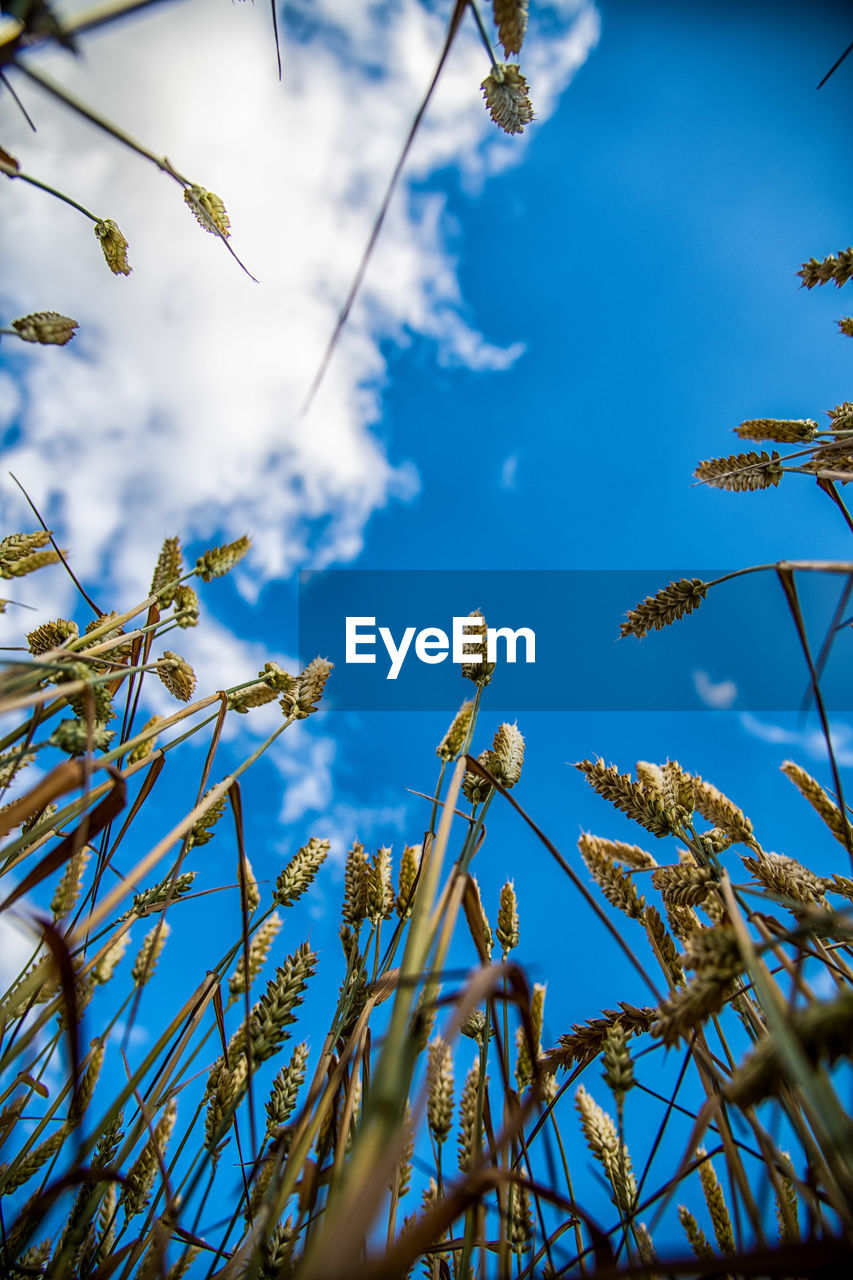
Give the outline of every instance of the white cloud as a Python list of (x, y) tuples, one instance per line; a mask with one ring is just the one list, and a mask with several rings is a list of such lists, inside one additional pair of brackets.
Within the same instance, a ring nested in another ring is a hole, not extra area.
[[(740, 724), (747, 733), (759, 740), (792, 748), (792, 752), (799, 751), (815, 761), (825, 762), (829, 759), (825, 737), (819, 726), (811, 726), (807, 728), (790, 728), (760, 719), (751, 713), (745, 712), (739, 715)], [(845, 722), (830, 722), (830, 734), (836, 761), (840, 767), (853, 767), (853, 726)]]
[[(311, 414), (298, 413), (355, 272), (384, 190), (441, 49), (448, 8), (409, 0), (296, 0), (283, 30), (284, 84), (277, 83), (268, 15), (260, 8), (184, 0), (84, 38), (84, 57), (30, 55), (32, 63), (225, 201), (232, 221), (232, 244), (262, 284), (254, 285), (184, 207), (178, 184), (19, 77), (16, 84), (40, 130), (32, 135), (5, 94), (0, 101), (3, 144), (33, 174), (119, 224), (129, 239), (130, 278), (111, 276), (89, 220), (22, 181), (4, 184), (4, 234), (0, 247), (0, 325), (28, 312), (53, 308), (81, 322), (75, 341), (63, 351), (3, 341), (0, 381), (0, 439), (6, 438), (0, 493), (5, 533), (35, 523), (5, 472), (14, 471), (68, 550), (74, 569), (106, 609), (143, 599), (163, 536), (213, 543), (251, 532), (254, 550), (235, 578), (246, 601), (297, 567), (357, 558), (366, 522), (377, 508), (412, 497), (420, 482), (403, 440), (391, 457), (378, 432), (387, 367), (382, 343), (432, 339), (438, 363), (499, 372), (520, 358), (524, 333), (501, 348), (480, 331), (461, 294), (452, 226), (442, 198), (422, 183), (444, 167), (455, 166), (468, 192), (482, 192), (489, 176), (517, 162), (598, 39), (599, 19), (590, 0), (554, 0), (531, 29), (524, 58), (538, 119), (523, 137), (506, 138), (487, 118), (479, 87), (489, 63), (467, 18), (407, 164), (361, 294)], [(343, 849), (358, 831), (402, 824), (402, 808), (368, 812), (332, 802), (333, 747), (328, 742), (290, 729), (269, 755), (285, 779), (284, 819), (319, 814)], [(200, 694), (252, 677), (268, 658), (294, 662), (241, 639), (205, 612), (197, 631), (169, 635), (169, 644), (194, 664)], [(77, 608), (76, 590), (58, 567), (13, 584), (8, 593), (38, 609), (0, 614), (0, 644), (20, 644), (21, 631)], [(252, 738), (270, 732), (280, 714), (276, 704), (229, 721)], [(174, 701), (149, 677), (148, 711), (174, 711)]]
[(695, 670), (692, 674), (694, 687), (700, 699), (709, 708), (725, 710), (731, 707), (737, 696), (737, 686), (731, 679), (714, 683), (708, 673), (702, 670)]
[(311, 738), (306, 734), (300, 734), (298, 726), (293, 726), (282, 735), (283, 750), (274, 754), (273, 759), (284, 780), (284, 794), (280, 817), (283, 823), (291, 823), (309, 813), (325, 812), (331, 801), (333, 792), (331, 767), (334, 761), (335, 749), (332, 738)]
[[(297, 413), (351, 280), (384, 188), (441, 47), (444, 16), (409, 0), (357, 5), (319, 0), (292, 5), (293, 29), (284, 31), (285, 85), (276, 81), (269, 30), (261, 11), (190, 1), (87, 36), (82, 59), (53, 55), (33, 62), (201, 184), (222, 194), (231, 215), (234, 248), (263, 283), (255, 286), (191, 216), (175, 183), (19, 78), (17, 84), (40, 128), (31, 135), (6, 95), (2, 102), (4, 143), (30, 172), (122, 226), (130, 241), (131, 277), (108, 273), (90, 223), (77, 212), (20, 182), (7, 185), (0, 296), (4, 314), (54, 308), (76, 317), (82, 326), (72, 346), (62, 351), (3, 344), (16, 379), (0, 382), (0, 427), (22, 427), (4, 459), (62, 535), (80, 575), (99, 575), (141, 595), (162, 537), (255, 534), (255, 550), (242, 588), (287, 574), (298, 563), (351, 559), (359, 553), (365, 521), (378, 506), (411, 496), (418, 482), (412, 465), (392, 462), (372, 430), (381, 413), (384, 338), (414, 332), (434, 338), (439, 360), (492, 371), (509, 367), (523, 347), (497, 348), (472, 325), (462, 301), (441, 198), (415, 190), (413, 182), (455, 162), (473, 185), (522, 156), (529, 138), (506, 138), (489, 122), (479, 95), (485, 56), (466, 20), (418, 139), (357, 306), (313, 411), (305, 421)], [(530, 33), (527, 66), (540, 124), (598, 37), (598, 15), (584, 0), (559, 0), (548, 37)], [(3, 517), (23, 520), (20, 498), (8, 487)]]
[(506, 457), (502, 465), (500, 475), (500, 485), (503, 489), (511, 491), (515, 489), (517, 485), (517, 474), (519, 462), (519, 454), (513, 454)]

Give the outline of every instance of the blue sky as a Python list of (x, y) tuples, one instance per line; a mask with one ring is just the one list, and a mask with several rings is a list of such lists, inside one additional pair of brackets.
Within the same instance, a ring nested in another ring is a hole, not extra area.
[[(844, 292), (799, 290), (799, 264), (846, 246), (850, 238), (851, 58), (818, 93), (816, 85), (851, 37), (841, 5), (562, 3), (556, 53), (538, 43), (535, 2), (528, 41), (547, 107), (522, 140), (488, 135), (474, 89), (487, 68), (468, 32), (427, 126), (327, 384), (305, 423), (295, 416), (432, 60), (445, 6), (392, 5), (386, 30), (371, 7), (357, 18), (329, 0), (323, 13), (350, 40), (346, 83), (321, 34), (285, 48), (287, 112), (253, 59), (269, 59), (268, 33), (242, 9), (215, 18), (208, 45), (179, 24), (201, 77), (222, 58), (222, 39), (245, 42), (231, 65), (231, 103), (210, 103), (219, 144), (204, 139), (206, 122), (184, 118), (177, 141), (229, 200), (243, 255), (265, 280), (258, 292), (183, 221), (172, 231), (165, 199), (114, 156), (105, 171), (98, 140), (72, 125), (33, 144), (32, 172), (54, 172), (70, 146), (69, 171), (108, 194), (122, 223), (150, 201), (153, 232), (141, 218), (132, 281), (101, 280), (84, 231), (61, 221), (60, 256), (42, 269), (24, 247), (4, 275), (0, 295), (14, 315), (52, 305), (71, 314), (85, 292), (92, 322), (70, 353), (0, 351), (3, 422), (15, 469), (92, 575), (105, 574), (126, 601), (142, 596), (162, 534), (182, 531), (192, 552), (249, 529), (258, 545), (256, 569), (207, 590), (211, 639), (190, 656), (212, 689), (227, 658), (235, 680), (250, 677), (265, 658), (296, 652), (294, 569), (328, 562), (363, 569), (730, 568), (782, 558), (850, 558), (849, 535), (833, 506), (808, 478), (787, 475), (777, 490), (740, 496), (692, 486), (697, 461), (737, 450), (732, 427), (749, 417), (816, 417), (850, 396), (853, 343), (834, 323), (853, 309)], [(518, 719), (529, 749), (518, 798), (570, 859), (581, 829), (642, 843), (641, 835), (593, 795), (571, 762), (598, 754), (622, 767), (672, 758), (714, 782), (752, 815), (764, 847), (803, 858), (818, 871), (844, 870), (835, 845), (777, 768), (788, 755), (830, 783), (814, 725), (736, 705), (730, 712), (535, 712)], [(273, 880), (283, 855), (317, 834), (333, 837), (337, 862), (355, 833), (370, 845), (420, 840), (428, 810), (407, 789), (430, 791), (447, 714), (321, 714), (244, 781), (250, 855), (258, 875)], [(551, 1037), (621, 999), (643, 998), (546, 854), (513, 815), (495, 806), (475, 869), (492, 913), (504, 878), (514, 877), (523, 917), (520, 957), (548, 987), (546, 1026)], [(337, 987), (339, 866), (301, 914), (321, 957), (321, 985)], [(137, 133), (168, 135), (169, 113), (193, 105), (188, 89), (146, 107), (144, 70), (126, 107)], [(124, 89), (107, 44), (88, 61), (104, 102), (119, 114)], [(498, 679), (485, 696), (476, 750), (517, 710), (503, 703)], [(230, 839), (218, 837), (205, 851), (205, 875), (222, 884), (234, 863)], [(234, 907), (224, 896), (203, 900), (210, 945)], [(853, 757), (851, 716), (837, 718), (838, 745), (848, 780)], [(38, 201), (19, 206), (3, 193), (12, 220), (45, 216)], [(348, 113), (355, 101), (371, 126), (354, 146)], [(239, 760), (255, 742), (245, 725), (226, 747)], [(373, 55), (396, 57), (385, 81), (366, 72)], [(748, 638), (772, 663), (773, 627)], [(21, 515), (11, 488), (3, 484), (4, 524)], [(175, 948), (164, 974), (180, 974), (191, 958)], [(84, 425), (98, 448), (73, 452)], [(737, 670), (712, 670), (710, 680), (738, 680)], [(69, 82), (84, 72), (55, 64)], [(642, 643), (654, 665), (655, 636)]]

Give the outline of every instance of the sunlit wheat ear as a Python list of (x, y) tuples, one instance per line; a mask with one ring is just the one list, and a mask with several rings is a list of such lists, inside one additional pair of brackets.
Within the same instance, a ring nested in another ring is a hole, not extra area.
[(496, 664), (486, 662), (487, 652), (487, 624), (481, 611), (477, 609), (472, 611), (468, 616), (473, 619), (479, 619), (479, 624), (475, 627), (469, 627), (467, 633), (469, 637), (463, 645), (463, 655), (482, 655), (482, 660), (478, 662), (463, 662), (460, 669), (463, 676), (482, 687), (490, 683)]
[(439, 1034), (429, 1043), (427, 1071), (427, 1116), (429, 1129), (436, 1142), (440, 1145), (448, 1138), (453, 1121), (454, 1093), (454, 1081), (453, 1060), (451, 1047)]
[[(90, 739), (87, 725), (77, 720), (65, 720), (58, 724), (48, 739), (49, 744), (73, 757), (84, 756), (90, 750)], [(95, 751), (107, 751), (115, 736), (115, 732), (96, 724), (93, 728), (91, 738), (91, 748)]]
[[(458, 1156), (458, 1167), (462, 1173), (469, 1172), (472, 1168), (476, 1153), (481, 1150), (484, 1136), (484, 1128), (481, 1114), (479, 1127), (477, 1121), (480, 1069), (480, 1061), (478, 1056), (474, 1061), (467, 1074), (460, 1099), (459, 1110), (459, 1127), (457, 1140)], [(486, 1078), (486, 1089), (488, 1086), (488, 1078)]]
[(344, 877), (344, 894), (342, 908), (342, 916), (344, 923), (357, 930), (361, 923), (367, 917), (367, 883), (368, 861), (363, 844), (355, 839), (346, 857)]
[(231, 1066), (222, 1066), (205, 1114), (205, 1147), (212, 1152), (221, 1140), (230, 1124), (236, 1110), (246, 1093), (248, 1081), (248, 1059), (244, 1056), (236, 1056), (231, 1061)]
[[(89, 622), (84, 629), (84, 636), (102, 628), (106, 624), (120, 615), (113, 610), (108, 612), (100, 614)], [(109, 629), (92, 642), (97, 644), (118, 639), (125, 634), (122, 626), (118, 625)], [(129, 656), (132, 649), (132, 641), (128, 640), (124, 644), (114, 647), (110, 652), (111, 661), (118, 661)]]
[(436, 749), (436, 754), (445, 761), (449, 761), (455, 758), (464, 743), (470, 724), (473, 711), (473, 700), (466, 700), (462, 704), (440, 744)]
[(165, 650), (163, 656), (156, 661), (156, 672), (161, 681), (170, 693), (177, 699), (183, 702), (187, 702), (191, 699), (196, 683), (196, 675), (188, 662), (173, 651)]
[(35, 754), (21, 751), (11, 751), (0, 755), (0, 788), (6, 788), (18, 772), (33, 762), (36, 758)]
[(99, 985), (104, 985), (111, 979), (116, 968), (125, 954), (130, 942), (130, 932), (125, 932), (118, 937), (100, 959), (95, 964), (92, 971), (95, 980)]
[(304, 1082), (309, 1053), (307, 1042), (302, 1042), (295, 1047), (289, 1061), (279, 1072), (275, 1078), (270, 1096), (265, 1106), (267, 1118), (267, 1134), (272, 1135), (276, 1129), (287, 1121), (295, 1109), (299, 1092)]
[(844, 335), (853, 337), (853, 317), (845, 317), (837, 322), (839, 327), (840, 332)]
[(47, 1264), (51, 1254), (52, 1246), (52, 1241), (49, 1236), (39, 1244), (27, 1248), (21, 1256), (16, 1268), (12, 1272), (13, 1280), (24, 1280), (24, 1277), (33, 1276), (39, 1277), (45, 1274)]
[[(158, 736), (154, 734), (132, 748), (128, 755), (127, 760), (129, 764), (135, 764), (147, 758), (156, 748)], [(164, 717), (160, 715), (152, 715), (145, 723), (141, 732), (149, 731), (163, 721)]]
[(602, 849), (599, 843), (594, 840), (588, 841), (584, 834), (579, 838), (578, 845), (582, 857), (593, 879), (598, 885), (607, 900), (630, 918), (641, 919), (646, 901), (639, 895), (634, 877), (629, 873), (622, 870)]
[(798, 1212), (798, 1197), (793, 1166), (789, 1154), (785, 1152), (779, 1152), (779, 1161), (784, 1168), (778, 1174), (781, 1193), (774, 1197), (780, 1244), (786, 1244), (800, 1239)]
[(753, 879), (771, 892), (798, 903), (821, 906), (826, 906), (825, 894), (827, 882), (794, 859), (781, 855), (761, 851), (757, 858), (744, 856), (742, 860)]
[(310, 886), (330, 849), (330, 841), (312, 837), (306, 845), (299, 849), (279, 874), (272, 900), (283, 907), (291, 906)]
[(526, 1187), (514, 1183), (510, 1185), (508, 1200), (508, 1212), (507, 1235), (510, 1246), (518, 1254), (528, 1251), (533, 1239), (534, 1224), (529, 1192)]
[(42, 624), (26, 635), (29, 652), (35, 656), (39, 656), (55, 648), (61, 648), (70, 641), (77, 638), (79, 632), (76, 622), (61, 618)]
[(419, 1053), (425, 1049), (429, 1041), (434, 1026), (436, 1015), (436, 1003), (441, 993), (441, 984), (429, 980), (424, 986), (419, 996), (413, 1013), (410, 1022), (409, 1032), (413, 1039)]
[(496, 64), (481, 85), (487, 108), (492, 120), (508, 134), (519, 134), (534, 118), (533, 108), (529, 96), (529, 87), (517, 64)]
[(421, 860), (422, 850), (422, 845), (405, 845), (401, 857), (398, 878), (398, 890), (395, 902), (397, 913), (401, 920), (406, 920), (411, 916), (414, 891)]
[(46, 531), (40, 530), (29, 534), (17, 534), (9, 535), (0, 540), (0, 578), (9, 579), (21, 577), (48, 565), (58, 562), (59, 557), (55, 550), (42, 550), (50, 542), (50, 534)]
[(249, 710), (269, 703), (277, 699), (277, 692), (265, 683), (257, 683), (246, 688), (233, 693), (228, 696), (228, 709), (241, 714), (247, 714)]
[(549, 1073), (561, 1068), (568, 1070), (575, 1065), (585, 1066), (599, 1056), (610, 1027), (617, 1022), (627, 1034), (638, 1034), (648, 1031), (656, 1019), (656, 1010), (649, 1007), (640, 1008), (621, 1002), (620, 1010), (605, 1010), (604, 1015), (573, 1026), (571, 1032), (560, 1036), (558, 1044), (543, 1055), (542, 1066)]
[(519, 53), (525, 36), (528, 20), (528, 0), (493, 0), (493, 19), (498, 32), (498, 38), (504, 49), (505, 56)]
[(844, 818), (839, 808), (815, 779), (793, 761), (787, 760), (781, 766), (782, 771), (796, 787), (817, 813), (838, 841), (846, 846), (853, 829), (853, 822), (845, 823)]
[(478, 951), (491, 957), (494, 941), (491, 927), (482, 902), (482, 898), (478, 881), (473, 875), (469, 874), (467, 880), (463, 902), (466, 916), (472, 933), (475, 937), (475, 943), (479, 939)]
[(81, 891), (84, 872), (92, 853), (87, 845), (74, 854), (67, 862), (62, 876), (56, 888), (51, 903), (51, 910), (54, 921), (70, 913), (76, 904)]
[(101, 219), (94, 224), (94, 232), (100, 243), (104, 257), (109, 268), (114, 274), (129, 275), (132, 269), (129, 265), (127, 255), (128, 243), (113, 219)]
[(600, 757), (595, 762), (587, 760), (579, 762), (575, 767), (585, 774), (589, 783), (597, 793), (609, 801), (619, 810), (637, 822), (652, 834), (660, 838), (671, 833), (673, 826), (658, 795), (650, 791), (640, 783), (633, 780), (629, 774), (620, 774), (615, 766), (606, 766)]
[(175, 1124), (178, 1104), (173, 1096), (166, 1104), (157, 1123), (134, 1164), (129, 1171), (119, 1196), (119, 1206), (123, 1208), (128, 1220), (142, 1211), (148, 1204), (160, 1166), (160, 1161), (165, 1155)]
[(513, 881), (507, 881), (501, 889), (497, 919), (496, 935), (501, 945), (504, 960), (512, 949), (519, 944), (519, 921), (516, 896)]
[[(85, 722), (90, 706), (96, 723), (105, 724), (115, 717), (111, 693), (105, 684), (91, 683), (86, 691), (70, 695), (68, 701), (77, 718)], [(82, 680), (88, 681), (93, 673), (91, 667), (84, 663), (64, 663), (61, 673), (56, 676), (57, 685), (70, 681)]]
[[(485, 1013), (480, 1009), (474, 1009), (466, 1018), (460, 1028), (460, 1033), (482, 1046), (484, 1041), (486, 1026)], [(490, 1040), (494, 1034), (494, 1028), (490, 1027)]]
[(695, 1256), (701, 1259), (714, 1257), (714, 1252), (693, 1214), (683, 1205), (679, 1205), (678, 1210), (679, 1220)]
[[(690, 819), (695, 806), (692, 777), (683, 770), (676, 760), (669, 760), (663, 765), (651, 765), (646, 762), (638, 762), (637, 768), (639, 780), (660, 799), (669, 822), (674, 827)], [(641, 766), (648, 771), (645, 778), (641, 773)]]
[(280, 704), (285, 715), (297, 719), (304, 719), (316, 712), (334, 663), (317, 656), (297, 678), (290, 677), (294, 685), (280, 698)]
[(69, 1134), (69, 1128), (63, 1124), (41, 1143), (30, 1150), (24, 1158), (18, 1162), (17, 1167), (7, 1177), (4, 1188), (4, 1194), (10, 1194), (26, 1183), (61, 1149)]
[(684, 980), (684, 975), (681, 957), (670, 934), (667, 929), (660, 914), (654, 906), (647, 906), (643, 913), (642, 920), (650, 940), (652, 942), (660, 963), (670, 985), (678, 988)]
[[(248, 984), (250, 986), (262, 969), (274, 940), (281, 928), (282, 922), (278, 914), (274, 912), (258, 929), (249, 941)], [(234, 972), (229, 979), (229, 994), (234, 999), (247, 989), (245, 957), (241, 953)]]
[(164, 538), (153, 575), (149, 594), (158, 596), (158, 603), (162, 609), (172, 604), (174, 598), (176, 580), (180, 578), (183, 572), (183, 559), (180, 538), (176, 536)]
[(849, 901), (853, 901), (853, 879), (834, 873), (830, 877), (826, 877), (824, 881), (825, 885), (827, 891), (840, 895)]
[(138, 987), (144, 986), (153, 974), (158, 960), (171, 930), (167, 921), (160, 921), (154, 928), (147, 933), (134, 962), (131, 974), (134, 984)]
[(492, 751), (497, 768), (492, 770), (507, 789), (512, 788), (520, 780), (524, 759), (524, 739), (516, 724), (505, 723), (500, 725), (494, 737)]
[[(789, 1015), (788, 1020), (790, 1031), (796, 1037), (802, 1051), (812, 1064), (823, 1062), (830, 1066), (840, 1059), (849, 1058), (853, 1034), (853, 992), (848, 988), (831, 1001), (815, 1001)], [(777, 1093), (788, 1080), (785, 1061), (777, 1043), (771, 1036), (765, 1036), (748, 1054), (724, 1089), (725, 1097), (739, 1107), (754, 1106)]]
[(102, 1265), (110, 1254), (114, 1244), (116, 1232), (115, 1220), (117, 1208), (117, 1191), (115, 1183), (109, 1183), (98, 1216), (99, 1237), (92, 1258), (92, 1265)]
[(367, 918), (374, 924), (389, 916), (393, 910), (393, 891), (391, 887), (391, 849), (383, 845), (377, 850), (368, 867), (367, 876)]
[(248, 858), (241, 858), (238, 864), (237, 880), (241, 904), (245, 900), (247, 913), (250, 918), (260, 903), (261, 897), (259, 887)]
[(583, 833), (582, 837), (587, 847), (595, 848), (599, 855), (608, 857), (612, 861), (619, 862), (635, 869), (642, 870), (655, 868), (658, 864), (652, 855), (639, 847), (620, 841), (607, 839), (588, 833)]
[[(226, 794), (212, 804), (197, 821), (191, 829), (187, 837), (187, 849), (206, 844), (214, 838), (215, 834), (213, 829), (223, 816), (228, 805), (228, 798)], [(203, 800), (210, 794), (210, 789), (204, 793)]]
[(106, 1038), (97, 1038), (91, 1041), (92, 1053), (88, 1064), (80, 1082), (78, 1090), (69, 1109), (69, 1122), (74, 1126), (78, 1125), (92, 1100), (98, 1080), (100, 1076), (105, 1055), (106, 1043)]
[(624, 1030), (616, 1021), (609, 1029), (605, 1038), (602, 1057), (603, 1079), (617, 1099), (624, 1098), (625, 1094), (635, 1085), (633, 1064)]
[(247, 1225), (251, 1225), (259, 1215), (264, 1200), (277, 1166), (277, 1162), (274, 1154), (265, 1158), (257, 1168), (251, 1186), (250, 1194), (243, 1210), (243, 1215)]
[(230, 231), (230, 221), (223, 202), (219, 196), (194, 183), (184, 189), (184, 199), (199, 223), (206, 231), (228, 238)]
[[(398, 1166), (388, 1184), (388, 1189), (392, 1191), (396, 1182), (398, 1198), (407, 1194), (411, 1185), (412, 1163), (415, 1136), (410, 1105), (407, 1100), (402, 1124), (403, 1136), (403, 1145)], [(356, 1086), (360, 1088), (360, 1076)]]
[(702, 1187), (718, 1246), (722, 1252), (728, 1255), (734, 1255), (736, 1250), (732, 1226), (722, 1189), (710, 1159), (706, 1159), (706, 1150), (700, 1147), (696, 1149), (696, 1159), (701, 1161), (698, 1170)]
[[(523, 1025), (516, 1027), (516, 1045), (517, 1053), (515, 1071), (519, 1094), (531, 1083), (533, 1076), (533, 1059), (527, 1034)], [(541, 1040), (544, 1015), (544, 1003), (546, 992), (546, 984), (535, 983), (531, 995), (530, 1012), (533, 1036), (533, 1053), (537, 1061), (541, 1055)]]
[(194, 572), (205, 582), (209, 582), (213, 578), (225, 575), (241, 561), (251, 547), (251, 539), (245, 535), (232, 542), (209, 550), (197, 559)]
[(604, 1170), (611, 1185), (614, 1201), (622, 1211), (630, 1211), (636, 1198), (637, 1186), (628, 1151), (624, 1143), (620, 1144), (616, 1126), (610, 1115), (599, 1106), (584, 1087), (580, 1086), (575, 1095), (575, 1104), (580, 1115), (582, 1128), (589, 1148)]
[[(8, 1024), (33, 1001), (37, 1003), (45, 1002), (53, 997), (59, 989), (59, 982), (52, 956), (45, 955), (28, 967), (18, 980), (14, 982), (4, 995), (0, 1007), (0, 1022)], [(34, 997), (31, 989), (25, 989), (27, 982), (35, 974), (39, 975), (39, 983)]]
[(277, 969), (275, 978), (269, 982), (266, 991), (252, 1011), (249, 1023), (250, 1040), (253, 1064), (265, 1061), (275, 1053), (288, 1036), (286, 1028), (294, 1022), (293, 1010), (301, 1004), (307, 984), (316, 967), (316, 957), (306, 942)]
[(188, 584), (182, 584), (176, 588), (174, 595), (174, 617), (177, 624), (181, 629), (187, 629), (198, 625), (200, 610), (199, 599), (195, 590)]
[(79, 325), (77, 321), (53, 311), (46, 311), (28, 315), (12, 321), (12, 327), (25, 342), (63, 346), (70, 341)]
[(259, 1264), (258, 1276), (270, 1278), (291, 1275), (295, 1266), (294, 1251), (299, 1234), (290, 1215), (284, 1222), (275, 1224), (268, 1238), (262, 1239), (257, 1260)]
[[(494, 791), (493, 786), (479, 774), (467, 770), (463, 776), (462, 787), (462, 794), (473, 804), (480, 804)], [(495, 762), (493, 751), (487, 750), (480, 753), (477, 758), (479, 763), (492, 772)]]
[(679, 864), (656, 868), (651, 877), (653, 886), (660, 891), (666, 907), (690, 907), (703, 904), (718, 882), (716, 874), (711, 868), (679, 863)]
[(770, 455), (765, 450), (759, 453), (755, 451), (700, 461), (693, 474), (696, 479), (712, 487), (733, 492), (740, 492), (762, 490), (777, 486), (782, 479), (783, 471), (778, 452), (774, 450)]
[(651, 630), (660, 630), (696, 610), (705, 598), (709, 584), (697, 578), (674, 581), (653, 596), (649, 596), (626, 613), (626, 621), (621, 624), (620, 633), (621, 638), (631, 635), (641, 639)]
[(769, 441), (783, 443), (811, 442), (818, 433), (819, 427), (817, 422), (809, 419), (799, 420), (756, 419), (744, 421), (732, 430), (742, 439), (756, 441)]
[(732, 993), (732, 983), (744, 968), (734, 932), (728, 925), (720, 925), (691, 935), (682, 959), (683, 967), (696, 970), (695, 976), (686, 987), (680, 988), (659, 1006), (659, 1019), (654, 1030), (667, 1046), (676, 1045), (679, 1039), (689, 1039), (703, 1022), (722, 1009)]
[(838, 255), (829, 255), (822, 260), (811, 258), (805, 263), (797, 274), (801, 277), (805, 288), (810, 290), (816, 286), (821, 286), (831, 281), (838, 287), (843, 286), (853, 276), (853, 248), (839, 251)]
[(731, 838), (734, 843), (754, 844), (752, 822), (735, 804), (712, 784), (704, 780), (699, 775), (692, 775), (695, 808), (704, 818)]

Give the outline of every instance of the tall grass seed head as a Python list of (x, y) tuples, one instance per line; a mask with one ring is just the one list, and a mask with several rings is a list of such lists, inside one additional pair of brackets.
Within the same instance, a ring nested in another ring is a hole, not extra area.
[(483, 659), (478, 662), (462, 662), (461, 667), (461, 674), (482, 688), (490, 682), (496, 665), (486, 661), (487, 653), (487, 624), (480, 609), (472, 611), (468, 617), (472, 619), (479, 619), (479, 625), (475, 627), (469, 627), (467, 631), (469, 638), (463, 645), (463, 653), (468, 655), (481, 654)]
[(327, 660), (318, 656), (308, 665), (279, 701), (285, 716), (298, 720), (307, 718), (316, 711), (334, 664)]
[(113, 219), (101, 219), (94, 224), (94, 231), (100, 243), (104, 257), (110, 270), (117, 275), (129, 275), (132, 269), (129, 265), (127, 257), (128, 243)]
[(187, 702), (191, 699), (196, 683), (196, 675), (188, 662), (173, 651), (165, 650), (162, 657), (156, 660), (156, 671), (161, 681), (170, 693), (177, 699), (183, 702)]
[(443, 760), (449, 762), (458, 754), (465, 740), (470, 724), (474, 705), (472, 700), (467, 700), (463, 702), (440, 744), (436, 749), (436, 754)]
[(504, 958), (519, 943), (519, 921), (517, 907), (517, 901), (513, 881), (507, 881), (501, 889), (496, 931), (497, 937), (502, 947)]
[(516, 724), (502, 723), (494, 736), (492, 751), (497, 768), (491, 770), (507, 789), (511, 788), (520, 780), (524, 758), (524, 739)]
[(241, 561), (251, 547), (251, 539), (245, 535), (236, 540), (223, 546), (210, 549), (197, 559), (195, 573), (205, 582), (209, 582), (212, 578), (225, 575)]
[(219, 235), (227, 239), (230, 233), (230, 222), (224, 203), (218, 195), (196, 184), (192, 184), (184, 188), (184, 199), (201, 226), (210, 233)]
[(34, 656), (40, 656), (54, 649), (65, 647), (68, 642), (77, 638), (80, 633), (77, 624), (70, 620), (59, 618), (53, 621), (42, 624), (27, 635), (27, 642), (30, 653)]
[(493, 0), (493, 19), (498, 32), (498, 38), (504, 49), (505, 56), (519, 53), (525, 36), (528, 20), (528, 0)]
[(496, 64), (481, 85), (486, 105), (492, 120), (508, 134), (520, 134), (535, 116), (529, 96), (529, 87), (517, 64)]
[(12, 322), (12, 327), (24, 341), (46, 345), (65, 345), (72, 339), (75, 331), (79, 326), (77, 321), (53, 311), (47, 311), (31, 314)]

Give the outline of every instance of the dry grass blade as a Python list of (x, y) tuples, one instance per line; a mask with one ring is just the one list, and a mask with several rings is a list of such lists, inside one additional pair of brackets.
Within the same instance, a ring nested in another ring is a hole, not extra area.
[(349, 292), (341, 309), (334, 329), (300, 411), (300, 416), (306, 416), (314, 401), (322, 383), (365, 276), (395, 191), (416, 135), (437, 85), (469, 0), (455, 0), (449, 23), (444, 45), (432, 79), (411, 126), (400, 155), (393, 171)]

